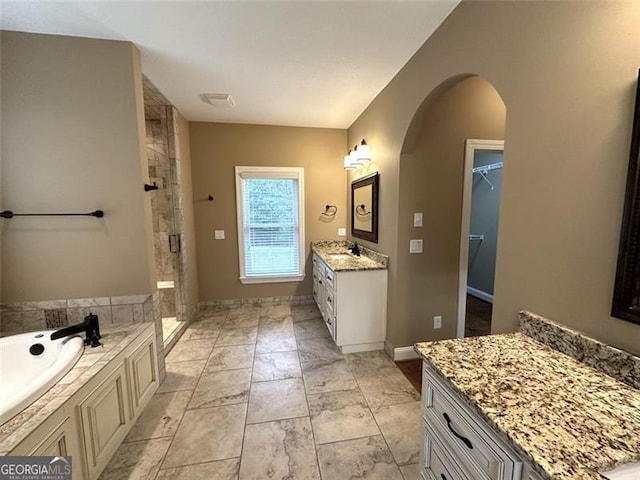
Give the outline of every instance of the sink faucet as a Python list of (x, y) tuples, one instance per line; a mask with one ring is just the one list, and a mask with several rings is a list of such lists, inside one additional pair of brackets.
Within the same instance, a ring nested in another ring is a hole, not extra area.
[(101, 337), (99, 324), (97, 315), (89, 313), (84, 319), (82, 323), (66, 327), (56, 331), (51, 334), (51, 340), (55, 340), (63, 337), (77, 334), (83, 332), (87, 333), (84, 341), (85, 345), (91, 345), (91, 347), (96, 347), (101, 345), (100, 340)]
[(358, 245), (356, 241), (353, 246), (349, 249), (353, 255), (360, 256), (361, 252), (361, 249), (359, 245)]

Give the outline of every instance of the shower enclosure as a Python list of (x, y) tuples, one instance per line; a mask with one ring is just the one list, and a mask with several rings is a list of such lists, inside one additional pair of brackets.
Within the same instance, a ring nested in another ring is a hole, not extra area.
[(181, 190), (181, 174), (176, 123), (176, 110), (148, 79), (144, 76), (144, 102), (146, 137), (146, 146), (150, 183), (158, 189), (150, 190), (153, 221), (155, 266), (163, 329), (163, 338), (165, 347), (174, 339), (179, 329), (185, 325), (186, 315), (184, 288), (184, 274), (186, 263), (184, 248), (184, 233)]

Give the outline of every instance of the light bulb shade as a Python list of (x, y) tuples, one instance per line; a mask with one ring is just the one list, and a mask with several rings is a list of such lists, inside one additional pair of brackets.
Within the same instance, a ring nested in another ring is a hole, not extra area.
[(347, 170), (352, 170), (356, 169), (356, 164), (355, 166), (352, 162), (352, 158), (351, 151), (349, 151), (349, 152), (344, 158), (344, 169)]
[(362, 164), (363, 163), (369, 162), (371, 159), (371, 149), (366, 143), (359, 146), (358, 147), (356, 152), (357, 154), (357, 161)]
[(359, 158), (358, 145), (355, 145), (353, 150), (352, 150), (350, 154), (350, 158), (351, 164), (357, 167), (364, 164), (365, 162), (360, 160)]

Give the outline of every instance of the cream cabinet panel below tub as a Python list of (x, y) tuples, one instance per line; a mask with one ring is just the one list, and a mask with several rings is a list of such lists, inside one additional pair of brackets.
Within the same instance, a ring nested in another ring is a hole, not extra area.
[(140, 412), (141, 407), (145, 405), (155, 392), (158, 386), (158, 375), (156, 346), (151, 335), (130, 355), (126, 359), (127, 372), (130, 380), (131, 417), (137, 416)]
[(73, 469), (72, 476), (74, 480), (83, 480), (82, 466), (77, 427), (72, 418), (62, 408), (56, 412), (33, 432), (29, 437), (10, 453), (11, 456), (71, 456)]
[(82, 428), (87, 457), (87, 465), (90, 478), (94, 478), (105, 466), (128, 432), (127, 424), (130, 418), (129, 409), (128, 392), (125, 367), (122, 363), (117, 369), (79, 405)]

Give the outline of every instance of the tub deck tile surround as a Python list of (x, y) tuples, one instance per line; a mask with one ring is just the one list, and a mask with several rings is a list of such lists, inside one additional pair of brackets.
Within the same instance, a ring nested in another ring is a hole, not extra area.
[[(388, 268), (388, 257), (380, 253), (361, 246), (361, 255), (357, 256), (349, 253), (348, 249), (353, 245), (350, 241), (319, 241), (311, 243), (311, 249), (316, 254), (335, 271), (383, 270)], [(348, 254), (347, 257), (336, 258), (331, 256), (337, 254)]]
[[(421, 435), (414, 427), (420, 424), (418, 393), (399, 397), (393, 394), (402, 375), (384, 351), (342, 355), (326, 337), (320, 326), (325, 328), (316, 305), (265, 305), (259, 308), (249, 304), (245, 307), (202, 311), (189, 328), (198, 329), (200, 324), (217, 324), (221, 336), (194, 340), (184, 336), (177, 343), (178, 352), (204, 351), (203, 342), (208, 342), (211, 350), (207, 359), (185, 360), (181, 356), (167, 357), (167, 378), (155, 395), (161, 399), (153, 400), (134, 428), (135, 436), (126, 440), (99, 480), (121, 479), (174, 480), (243, 480), (269, 478), (305, 480), (348, 480), (354, 478), (389, 480), (416, 480)], [(239, 321), (243, 325), (257, 325), (258, 333), (250, 344), (226, 345), (225, 333), (237, 329)], [(187, 406), (181, 401), (182, 412), (177, 412), (178, 402), (168, 400), (167, 394), (174, 391), (191, 398)], [(147, 452), (154, 457), (146, 460), (150, 473), (136, 466), (136, 455), (142, 461)], [(324, 369), (336, 369), (340, 382), (325, 375)], [(161, 438), (170, 441), (170, 447), (163, 453), (158, 442)], [(171, 429), (157, 428), (166, 417), (170, 418)], [(402, 388), (411, 391), (412, 385), (405, 379)], [(294, 325), (305, 322), (305, 328), (295, 330)], [(161, 454), (160, 469), (156, 477), (156, 465)], [(366, 392), (360, 385), (368, 385)]]
[[(563, 329), (564, 339), (552, 339), (558, 326), (528, 312), (521, 312), (522, 332), (415, 344), (415, 350), (487, 423), (493, 430), (536, 468), (544, 479), (570, 480), (603, 480), (599, 472), (623, 464), (640, 462), (640, 391), (533, 338), (545, 339), (548, 344), (564, 346), (566, 351), (585, 344), (586, 340), (569, 339), (568, 329)], [(624, 370), (638, 359), (629, 359), (621, 362), (622, 354), (614, 349), (600, 358), (614, 358), (607, 370), (615, 374), (615, 365), (622, 365)], [(598, 349), (611, 348), (599, 345)]]
[(95, 348), (85, 347), (84, 353), (76, 364), (59, 383), (22, 412), (0, 426), (0, 456), (5, 455), (14, 448), (32, 432), (50, 415), (63, 404), (112, 359), (124, 349), (148, 327), (149, 323), (144, 323), (123, 325), (101, 326), (102, 342), (103, 346)]

